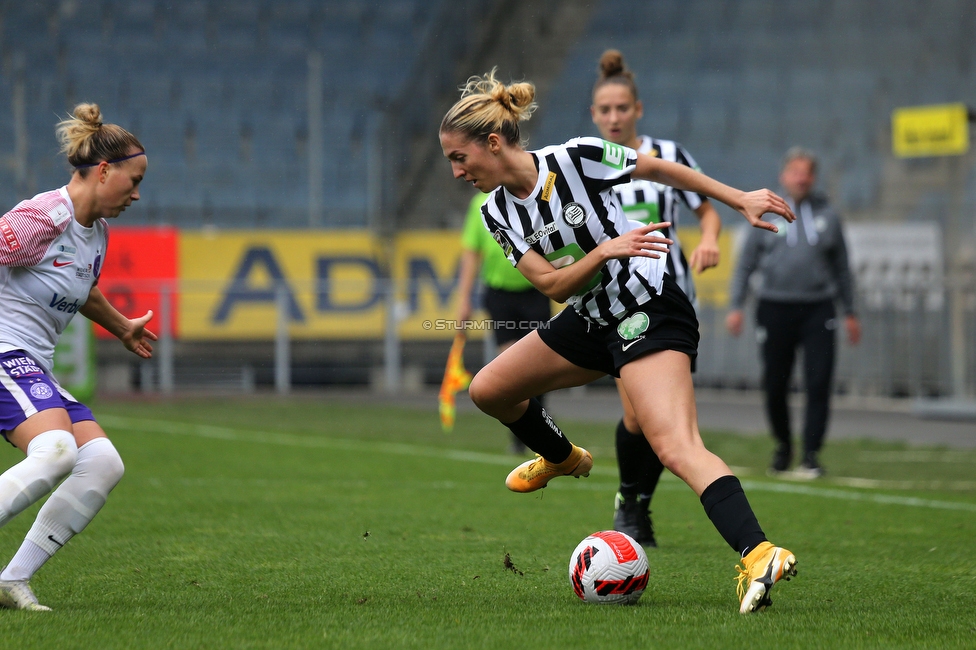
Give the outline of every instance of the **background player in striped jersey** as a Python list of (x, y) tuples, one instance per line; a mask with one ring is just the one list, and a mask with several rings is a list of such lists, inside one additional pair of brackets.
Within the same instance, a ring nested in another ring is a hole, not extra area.
[(491, 74), (469, 79), (459, 100), (442, 119), (439, 140), (456, 176), (491, 194), (482, 209), (483, 221), (511, 261), (544, 295), (570, 305), (543, 327), (525, 336), (481, 370), (470, 383), (469, 394), (480, 409), (504, 423), (539, 456), (510, 472), (505, 485), (515, 492), (529, 492), (545, 487), (554, 476), (586, 476), (592, 466), (591, 454), (570, 442), (532, 395), (587, 383), (608, 373), (621, 378), (642, 430), (663, 463), (696, 492), (715, 527), (741, 558), (738, 595), (742, 614), (761, 610), (770, 603), (768, 592), (779, 579), (795, 574), (795, 555), (767, 541), (739, 482), (725, 463), (705, 448), (698, 431), (691, 371), (699, 337), (694, 308), (665, 269), (664, 251), (671, 242), (656, 233), (665, 223), (636, 227), (627, 218), (612, 188), (633, 176), (712, 196), (741, 212), (753, 226), (775, 231), (761, 216), (771, 211), (792, 221), (795, 217), (783, 199), (766, 189), (748, 193), (727, 186), (685, 166), (661, 160), (597, 138), (580, 138), (532, 152), (524, 150), (518, 125), (535, 111), (535, 87), (526, 82), (505, 86)]
[(119, 216), (139, 195), (139, 185), (148, 166), (144, 148), (132, 134), (117, 125), (103, 124), (97, 104), (81, 104), (74, 109), (74, 116), (59, 123), (57, 132), (62, 148), (74, 170), (69, 184), (20, 203), (0, 219), (0, 434), (28, 456), (0, 476), (0, 527), (63, 481), (40, 510), (21, 547), (0, 574), (0, 607), (45, 611), (29, 587), (29, 579), (59, 549), (90, 523), (124, 473), (122, 460), (88, 408), (63, 389), (51, 374), (54, 345), (77, 311), (117, 336), (129, 351), (149, 359), (156, 336), (145, 327), (153, 312), (131, 321), (112, 307), (97, 287), (108, 239), (106, 219)]
[[(661, 232), (673, 241), (667, 260), (667, 270), (694, 305), (696, 297), (691, 271), (701, 272), (719, 263), (718, 237), (721, 227), (720, 217), (707, 198), (697, 193), (677, 190), (669, 186), (641, 179), (633, 179), (628, 183), (613, 188), (628, 218), (643, 223), (671, 222), (671, 226)], [(622, 54), (616, 50), (606, 50), (599, 60), (599, 74), (592, 93), (591, 116), (604, 140), (629, 147), (641, 153), (678, 163), (700, 171), (690, 154), (676, 142), (637, 134), (637, 123), (644, 113), (632, 72), (627, 69)], [(624, 412), (614, 435), (620, 476), (620, 486), (615, 501), (614, 528), (631, 536), (643, 546), (657, 546), (650, 516), (650, 503), (664, 467), (640, 430), (636, 415), (619, 378), (617, 384)], [(699, 244), (687, 260), (675, 235), (678, 225), (679, 201), (697, 215), (702, 233)]]

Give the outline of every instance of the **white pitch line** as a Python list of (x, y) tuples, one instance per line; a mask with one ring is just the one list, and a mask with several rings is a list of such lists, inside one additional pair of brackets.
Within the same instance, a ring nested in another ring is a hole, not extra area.
[(896, 451), (863, 451), (858, 454), (859, 462), (878, 463), (917, 463), (921, 462), (956, 463), (976, 463), (976, 452), (964, 450), (900, 450)]
[[(222, 440), (311, 448), (334, 449), (355, 452), (376, 452), (407, 456), (428, 457), (493, 465), (512, 466), (512, 456), (408, 444), (321, 437), (311, 437), (279, 432), (248, 431), (226, 427), (170, 421), (150, 420), (120, 416), (105, 415), (98, 418), (102, 426), (122, 428), (132, 431), (191, 436)], [(755, 491), (777, 492), (846, 500), (937, 509), (976, 512), (976, 503), (943, 501), (881, 494), (875, 494), (776, 482), (759, 482), (743, 480), (743, 487)], [(617, 476), (617, 469), (597, 466), (591, 470), (592, 475)], [(863, 482), (855, 487), (874, 488), (869, 479), (856, 479)]]
[(742, 481), (743, 487), (749, 490), (786, 493), (854, 501), (863, 501), (876, 503), (958, 511), (976, 512), (976, 504), (964, 502), (950, 502), (892, 495), (855, 492), (787, 483), (773, 483), (746, 481)]

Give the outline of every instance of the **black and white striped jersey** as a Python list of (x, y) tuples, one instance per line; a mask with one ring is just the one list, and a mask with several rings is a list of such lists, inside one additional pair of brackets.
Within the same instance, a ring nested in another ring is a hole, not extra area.
[[(518, 199), (502, 187), (495, 189), (482, 207), (483, 222), (515, 266), (527, 251), (534, 250), (558, 268), (574, 263), (603, 242), (618, 236), (638, 225), (628, 219), (614, 191), (615, 185), (628, 181), (636, 163), (636, 153), (633, 149), (592, 137), (584, 137), (531, 152), (539, 172), (536, 186), (526, 199)], [(633, 307), (645, 303), (661, 291), (667, 255), (656, 258), (639, 257), (609, 261), (584, 289), (567, 301), (585, 319), (604, 326)]]
[[(667, 269), (691, 301), (695, 304), (695, 290), (689, 266), (675, 234), (678, 226), (679, 200), (691, 210), (696, 210), (706, 197), (694, 192), (675, 189), (669, 186), (642, 179), (633, 179), (628, 183), (619, 185), (614, 188), (629, 219), (646, 224), (667, 221), (673, 225), (662, 234), (674, 241), (667, 262)], [(642, 134), (638, 152), (681, 164), (700, 171), (698, 166), (687, 150), (674, 141), (654, 139)]]

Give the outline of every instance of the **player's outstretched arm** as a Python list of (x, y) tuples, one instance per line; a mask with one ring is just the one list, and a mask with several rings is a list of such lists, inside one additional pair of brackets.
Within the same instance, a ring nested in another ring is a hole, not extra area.
[(776, 232), (779, 230), (772, 224), (762, 221), (762, 216), (767, 213), (776, 213), (790, 222), (795, 221), (795, 215), (783, 199), (768, 189), (747, 192), (731, 187), (686, 166), (643, 154), (638, 154), (636, 166), (632, 176), (669, 185), (678, 189), (694, 191), (719, 200), (742, 214), (752, 226)]
[(157, 341), (157, 335), (145, 327), (152, 318), (154, 313), (150, 310), (141, 317), (134, 319), (128, 319), (110, 304), (97, 286), (93, 286), (85, 304), (79, 311), (87, 318), (100, 325), (119, 339), (127, 349), (144, 358), (151, 358), (153, 349), (150, 341)]

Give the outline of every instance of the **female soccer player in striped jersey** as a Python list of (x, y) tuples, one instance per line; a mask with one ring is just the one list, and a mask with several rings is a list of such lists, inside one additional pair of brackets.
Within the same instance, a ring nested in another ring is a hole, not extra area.
[(745, 192), (726, 186), (688, 167), (643, 154), (625, 146), (595, 138), (580, 138), (534, 151), (524, 150), (518, 125), (535, 111), (534, 86), (529, 83), (501, 84), (493, 73), (469, 79), (459, 100), (443, 117), (438, 136), (454, 175), (491, 194), (482, 208), (483, 220), (514, 266), (544, 294), (570, 307), (502, 353), (477, 374), (468, 390), (478, 408), (501, 421), (539, 456), (512, 470), (505, 484), (516, 493), (542, 489), (554, 476), (586, 476), (593, 464), (590, 453), (570, 442), (532, 395), (591, 382), (607, 373), (621, 378), (641, 429), (666, 467), (696, 491), (713, 525), (741, 558), (738, 593), (741, 613), (759, 611), (770, 604), (769, 591), (777, 581), (795, 574), (795, 555), (767, 541), (738, 480), (725, 463), (705, 448), (698, 431), (691, 371), (698, 344), (697, 320), (692, 305), (665, 270), (665, 250), (671, 242), (655, 232), (670, 224), (636, 225), (627, 219), (613, 188), (634, 176), (714, 197), (741, 212), (754, 227), (776, 230), (760, 218), (769, 211), (794, 220), (786, 201), (768, 190)]
[(139, 185), (148, 167), (144, 148), (132, 134), (117, 125), (103, 124), (98, 105), (82, 104), (56, 128), (63, 152), (74, 169), (69, 184), (22, 202), (0, 218), (0, 434), (28, 456), (0, 476), (0, 527), (61, 483), (40, 510), (21, 547), (0, 573), (0, 607), (48, 612), (49, 608), (39, 604), (29, 585), (30, 578), (53, 555), (92, 520), (124, 473), (123, 461), (88, 408), (63, 389), (51, 374), (54, 346), (76, 311), (104, 327), (139, 357), (150, 358), (155, 335), (145, 328), (153, 312), (131, 321), (112, 307), (97, 287), (108, 241), (106, 219), (118, 217), (139, 195)]
[[(628, 218), (643, 223), (668, 222), (672, 225), (660, 232), (674, 241), (667, 259), (667, 271), (694, 305), (696, 296), (691, 271), (700, 272), (719, 263), (718, 235), (721, 227), (720, 217), (706, 197), (694, 192), (676, 190), (670, 186), (641, 179), (633, 179), (628, 183), (615, 186), (614, 190)], [(599, 61), (599, 75), (593, 89), (591, 111), (593, 121), (604, 139), (633, 149), (640, 153), (699, 169), (690, 154), (676, 142), (637, 134), (637, 123), (644, 113), (632, 72), (626, 68), (622, 54), (616, 50), (606, 50)], [(624, 415), (616, 427), (615, 443), (620, 474), (620, 486), (615, 501), (614, 528), (629, 535), (645, 547), (657, 546), (650, 517), (650, 503), (664, 467), (640, 430), (636, 415), (621, 382), (616, 379)], [(679, 214), (679, 201), (697, 215), (702, 233), (700, 242), (687, 260), (675, 235)]]

